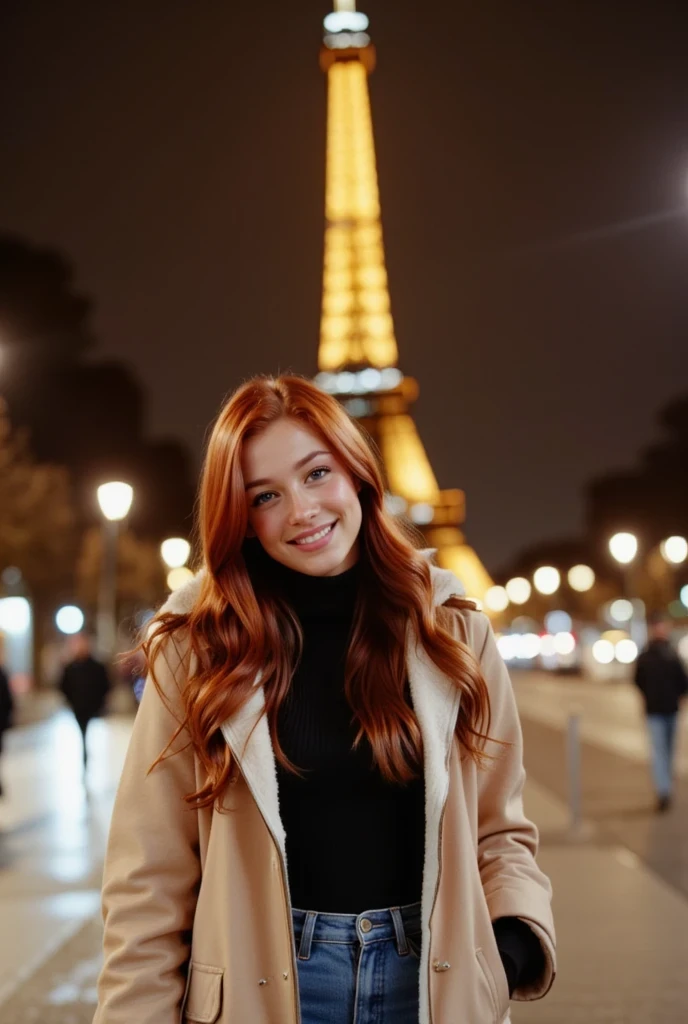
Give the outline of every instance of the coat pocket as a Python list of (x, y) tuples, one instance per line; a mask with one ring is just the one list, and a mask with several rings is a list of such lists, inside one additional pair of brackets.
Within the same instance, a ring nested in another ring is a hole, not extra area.
[(490, 965), (483, 949), (478, 948), (475, 953), (477, 961), (488, 988), (493, 1009), (493, 1018), (494, 1024), (499, 1024), (507, 1018), (510, 1002), (507, 981), (500, 960), (499, 967), (501, 973), (498, 977)]
[(214, 1024), (221, 1012), (224, 969), (192, 961), (189, 968), (189, 975), (183, 1015), (182, 1019), (200, 1024)]

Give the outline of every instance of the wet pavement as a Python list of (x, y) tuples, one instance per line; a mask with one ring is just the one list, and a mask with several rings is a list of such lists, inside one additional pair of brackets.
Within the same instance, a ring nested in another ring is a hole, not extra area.
[[(538, 1003), (513, 1005), (513, 1024), (681, 1024), (688, 1019), (688, 973), (685, 969), (685, 936), (688, 932), (688, 736), (683, 722), (683, 754), (675, 809), (665, 816), (654, 815), (643, 720), (633, 688), (624, 684), (597, 684), (530, 673), (513, 676), (524, 725), (528, 778), (526, 804), (542, 833), (541, 863), (554, 882), (561, 971), (550, 996)], [(47, 720), (8, 733), (2, 772), (8, 796), (0, 804), (0, 1024), (91, 1024), (95, 1003), (95, 984), (100, 964), (99, 879), (112, 801), (128, 738), (131, 719), (124, 715), (93, 723), (89, 741), (92, 762), (84, 785), (76, 725), (64, 709)], [(574, 835), (568, 827), (565, 725), (572, 706), (581, 713), (585, 830)]]

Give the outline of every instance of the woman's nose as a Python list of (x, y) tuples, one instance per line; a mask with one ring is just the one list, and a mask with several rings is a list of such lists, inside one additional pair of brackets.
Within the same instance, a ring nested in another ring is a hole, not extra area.
[(311, 520), (317, 515), (318, 511), (317, 505), (313, 501), (306, 496), (298, 495), (294, 495), (292, 498), (290, 514), (290, 519), (293, 524), (297, 524)]

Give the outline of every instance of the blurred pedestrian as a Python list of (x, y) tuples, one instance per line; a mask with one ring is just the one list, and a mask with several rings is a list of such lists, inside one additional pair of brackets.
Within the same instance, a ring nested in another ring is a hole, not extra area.
[[(0, 634), (0, 761), (2, 756), (3, 735), (6, 730), (11, 727), (13, 721), (14, 703), (10, 685), (9, 678), (4, 666), (4, 640)], [(3, 790), (2, 781), (0, 777), (0, 796), (3, 796)]]
[(228, 400), (210, 437), (198, 516), (206, 569), (173, 594), (151, 624), (144, 645), (149, 671), (117, 794), (104, 873), (105, 957), (94, 1024), (151, 1024), (186, 1019), (224, 1024), (352, 1024), (354, 1019), (386, 1024), (483, 1024), (508, 1020), (510, 998), (536, 999), (546, 994), (556, 973), (550, 883), (536, 863), (537, 830), (523, 810), (522, 738), (513, 689), (487, 617), (465, 598), (456, 576), (430, 565), (385, 506), (383, 475), (365, 436), (336, 399), (302, 378), (251, 379)]
[(663, 812), (670, 808), (672, 797), (675, 744), (678, 715), (681, 701), (688, 691), (688, 675), (682, 661), (670, 643), (671, 623), (665, 615), (657, 614), (649, 618), (649, 643), (637, 659), (635, 673), (635, 682), (643, 695), (651, 744), (653, 778), (657, 796), (657, 811)]
[(88, 760), (87, 741), (87, 731), (90, 720), (103, 714), (106, 698), (111, 685), (107, 667), (92, 655), (90, 641), (85, 634), (80, 633), (69, 638), (68, 647), (70, 658), (63, 671), (59, 686), (73, 712), (82, 735), (83, 745), (83, 763), (86, 770)]

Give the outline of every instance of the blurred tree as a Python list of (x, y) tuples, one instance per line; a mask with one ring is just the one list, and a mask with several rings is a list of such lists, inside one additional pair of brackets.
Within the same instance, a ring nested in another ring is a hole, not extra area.
[(57, 251), (33, 246), (14, 235), (0, 235), (0, 335), (4, 355), (12, 359), (16, 357), (23, 364), (29, 361), (67, 363), (77, 361), (95, 342), (88, 323), (91, 310), (91, 301), (74, 290), (74, 271), (68, 260)]
[[(118, 617), (126, 631), (132, 632), (132, 623), (137, 613), (147, 608), (155, 608), (166, 595), (165, 570), (158, 544), (136, 536), (132, 530), (124, 529), (118, 539), (118, 566), (117, 577)], [(102, 530), (98, 527), (90, 527), (84, 532), (76, 567), (76, 593), (81, 606), (96, 611), (101, 575), (102, 553)]]
[(76, 508), (81, 528), (96, 524), (101, 517), (95, 500), (96, 485), (110, 478), (126, 479), (135, 487), (136, 497), (130, 521), (137, 534), (160, 540), (171, 533), (190, 533), (195, 487), (188, 453), (177, 440), (150, 441), (145, 435), (146, 394), (129, 367), (115, 361), (85, 361), (83, 357), (95, 344), (90, 325), (92, 303), (75, 288), (73, 268), (69, 260), (56, 251), (37, 247), (17, 237), (0, 235), (0, 385), (14, 425), (29, 429), (32, 451), (39, 462), (67, 466), (73, 483)]
[(63, 588), (69, 589), (78, 541), (75, 514), (68, 471), (63, 467), (35, 462), (29, 450), (25, 432), (12, 431), (4, 402), (0, 398), (0, 568), (14, 566), (18, 568), (34, 596), (57, 596)]

